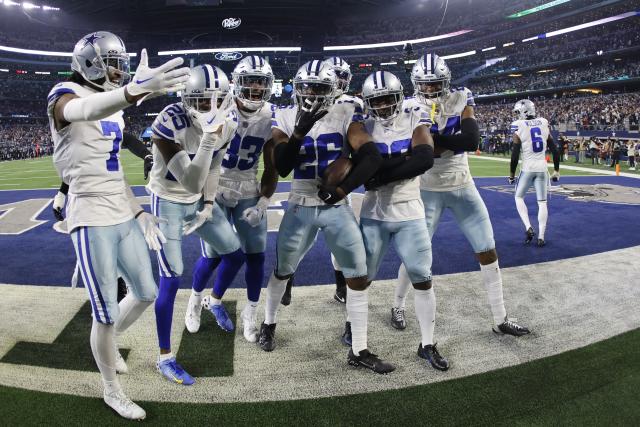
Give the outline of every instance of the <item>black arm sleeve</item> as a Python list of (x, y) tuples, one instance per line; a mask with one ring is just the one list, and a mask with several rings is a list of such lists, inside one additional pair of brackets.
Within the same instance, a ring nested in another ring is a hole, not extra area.
[(139, 140), (133, 135), (129, 133), (124, 133), (122, 143), (122, 147), (126, 148), (139, 158), (144, 159), (147, 155), (151, 155), (151, 153), (143, 142)]
[(554, 170), (557, 171), (559, 170), (560, 154), (555, 142), (552, 138), (548, 142), (548, 146), (550, 151), (552, 154), (553, 161), (554, 165)]
[(410, 156), (404, 158), (405, 160), (402, 164), (394, 168), (382, 170), (378, 173), (378, 180), (380, 184), (385, 184), (399, 180), (412, 178), (422, 174), (432, 167), (434, 162), (433, 158), (434, 154), (433, 148), (429, 145), (425, 144), (421, 144), (412, 148)]
[(69, 194), (68, 193), (69, 187), (69, 185), (64, 182), (62, 182), (59, 189), (59, 192), (65, 195)]
[(298, 158), (302, 141), (302, 139), (299, 139), (291, 135), (287, 143), (280, 143), (276, 145), (274, 149), (275, 165), (276, 169), (281, 177), (285, 177), (289, 175), (298, 162)]
[(373, 177), (380, 167), (383, 160), (379, 150), (373, 142), (367, 142), (360, 147), (353, 157), (355, 164), (348, 176), (339, 186), (345, 193), (349, 193), (361, 185), (365, 184), (369, 179)]
[(513, 144), (511, 156), (510, 171), (511, 176), (514, 176), (517, 168), (521, 149), (521, 144)]
[(432, 135), (436, 146), (448, 149), (454, 151), (460, 150), (469, 151), (473, 151), (477, 150), (480, 140), (480, 134), (479, 127), (476, 120), (473, 118), (466, 118), (461, 121), (461, 133), (454, 135), (441, 135), (437, 133)]

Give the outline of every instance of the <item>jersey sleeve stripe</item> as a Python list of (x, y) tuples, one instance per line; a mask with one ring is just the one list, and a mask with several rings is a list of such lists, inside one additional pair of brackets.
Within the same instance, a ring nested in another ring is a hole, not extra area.
[(68, 88), (62, 88), (55, 90), (53, 93), (48, 96), (47, 101), (49, 103), (63, 95), (68, 93), (75, 94), (75, 93), (72, 89)]
[(175, 136), (173, 131), (160, 123), (156, 122), (152, 125), (152, 132), (156, 134), (158, 136), (162, 138), (173, 140), (174, 140)]

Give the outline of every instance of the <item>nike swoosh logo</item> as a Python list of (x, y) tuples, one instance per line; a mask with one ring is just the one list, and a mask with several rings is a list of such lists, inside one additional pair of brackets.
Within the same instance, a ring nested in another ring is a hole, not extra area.
[(135, 83), (137, 84), (141, 84), (152, 79), (154, 77), (149, 78), (144, 80), (136, 80)]
[(215, 117), (212, 118), (205, 123), (210, 124), (215, 120)]
[(171, 374), (172, 377), (175, 382), (179, 384), (182, 384), (184, 380), (176, 378), (175, 376)]

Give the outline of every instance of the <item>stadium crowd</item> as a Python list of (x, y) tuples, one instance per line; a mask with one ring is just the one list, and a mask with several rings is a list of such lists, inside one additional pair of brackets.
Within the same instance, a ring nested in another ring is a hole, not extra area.
[(53, 153), (53, 145), (48, 127), (45, 121), (41, 120), (37, 120), (27, 124), (8, 121), (4, 121), (0, 122), (0, 161), (32, 158), (50, 155)]

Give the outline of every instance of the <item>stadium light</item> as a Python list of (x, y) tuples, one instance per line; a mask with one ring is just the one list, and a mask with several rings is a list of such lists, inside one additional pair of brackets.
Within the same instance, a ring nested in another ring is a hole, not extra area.
[(543, 4), (526, 10), (518, 12), (514, 14), (507, 16), (507, 18), (517, 18), (541, 11), (571, 1), (569, 0), (555, 0), (548, 3)]
[(491, 50), (495, 50), (496, 48), (496, 46), (491, 46), (493, 47), (484, 48), (483, 47), (482, 52), (490, 51)]
[(380, 63), (380, 66), (392, 65), (396, 65), (398, 63), (394, 61), (391, 62), (384, 62)]
[(515, 42), (507, 42), (509, 43), (505, 43), (504, 42), (503, 47), (507, 47), (511, 46), (515, 44)]
[(246, 47), (242, 48), (226, 48), (204, 49), (174, 50), (176, 51), (160, 51), (156, 54), (159, 56), (173, 55), (192, 54), (210, 53), (225, 52), (284, 52), (301, 51), (301, 47)]
[(32, 4), (32, 3), (25, 2), (21, 4), (23, 8), (28, 10), (33, 9), (40, 9), (40, 6)]
[(9, 72), (9, 69), (6, 69), (2, 68), (1, 70), (0, 68), (0, 72)]
[(324, 46), (322, 50), (329, 51), (345, 50), (366, 49), (396, 46), (403, 46), (407, 44), (415, 44), (444, 39), (453, 37), (468, 33), (474, 30), (461, 30), (459, 31), (440, 35), (410, 40), (391, 42), (369, 44), (353, 45), (331, 46)]
[(473, 51), (469, 51), (456, 54), (446, 55), (440, 57), (443, 59), (451, 59), (469, 56), (476, 54), (478, 52), (475, 50), (471, 50)]
[(636, 16), (640, 16), (640, 11), (631, 11), (626, 13), (621, 14), (581, 24), (546, 33), (540, 34), (536, 36), (523, 39), (523, 42), (532, 41), (532, 40), (548, 38), (559, 35), (599, 25), (605, 24), (623, 19), (630, 17)]
[[(24, 54), (46, 56), (52, 56), (69, 57), (73, 56), (71, 52), (66, 52), (48, 51), (27, 49), (17, 48), (5, 46), (0, 46), (0, 51), (4, 51)], [(129, 57), (136, 57), (138, 53), (129, 53)]]

